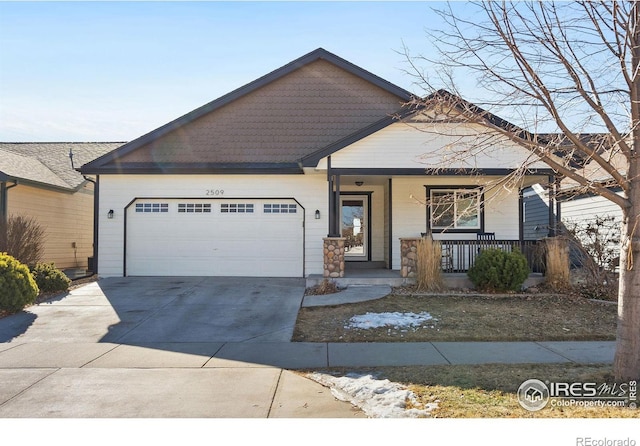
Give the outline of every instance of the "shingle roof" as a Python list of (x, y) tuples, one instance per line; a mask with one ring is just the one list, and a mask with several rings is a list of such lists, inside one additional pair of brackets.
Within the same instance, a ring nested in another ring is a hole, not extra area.
[(97, 158), (111, 151), (124, 144), (123, 142), (96, 142), (87, 143), (69, 142), (67, 143), (0, 143), (0, 178), (11, 181), (18, 180), (62, 189), (75, 190), (85, 181), (82, 175), (72, 168), (68, 152), (72, 151), (74, 164), (76, 168)]
[[(537, 136), (543, 140), (557, 147), (556, 153), (562, 157), (570, 160), (571, 167), (579, 169), (585, 167), (591, 160), (588, 154), (575, 149), (574, 145), (563, 133), (538, 133)], [(582, 133), (584, 134), (576, 134), (580, 141), (588, 147), (592, 148), (596, 153), (601, 155), (615, 146), (615, 141), (611, 134), (605, 133)]]

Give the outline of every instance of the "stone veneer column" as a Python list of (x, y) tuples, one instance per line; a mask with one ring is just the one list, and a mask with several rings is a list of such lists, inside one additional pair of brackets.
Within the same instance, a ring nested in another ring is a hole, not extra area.
[(323, 251), (324, 255), (324, 264), (323, 277), (328, 278), (339, 278), (344, 277), (344, 273), (345, 265), (344, 261), (345, 245), (345, 238), (339, 237), (328, 237), (323, 239), (324, 243), (324, 247)]
[(401, 256), (401, 278), (412, 278), (416, 276), (417, 272), (417, 245), (420, 238), (400, 238)]

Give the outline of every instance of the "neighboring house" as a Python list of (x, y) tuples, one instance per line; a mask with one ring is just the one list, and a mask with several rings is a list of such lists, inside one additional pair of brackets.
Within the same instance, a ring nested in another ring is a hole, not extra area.
[[(584, 247), (588, 247), (593, 241), (595, 234), (585, 234), (597, 227), (596, 220), (608, 219), (599, 230), (599, 240), (606, 241), (603, 248), (610, 252), (608, 256), (616, 261), (619, 251), (619, 244), (613, 241), (619, 237), (619, 232), (614, 227), (621, 224), (622, 216), (622, 211), (617, 205), (603, 197), (592, 193), (580, 193), (571, 188), (559, 188), (557, 201), (559, 209), (557, 213), (560, 221), (558, 230), (576, 234), (580, 243)], [(527, 240), (537, 240), (548, 236), (549, 221), (546, 215), (548, 211), (549, 189), (540, 185), (536, 185), (525, 192), (524, 201), (525, 236)], [(579, 266), (583, 264), (582, 255), (575, 247), (571, 247), (571, 261), (574, 266)], [(618, 193), (622, 193), (617, 189), (613, 188)]]
[[(586, 192), (574, 181), (565, 177), (558, 185), (556, 196), (558, 209), (556, 213), (561, 223), (562, 229), (572, 231), (593, 227), (596, 217), (603, 218), (612, 218), (613, 223), (609, 223), (601, 229), (601, 239), (611, 239), (610, 228), (611, 224), (620, 224), (622, 219), (622, 211), (616, 204), (597, 194)], [(549, 191), (548, 183), (533, 186), (525, 191), (524, 198), (525, 238), (530, 239), (542, 238), (548, 236), (543, 228), (550, 228), (550, 221), (548, 217)], [(596, 162), (588, 160), (584, 162), (577, 161), (580, 165), (577, 172), (592, 181), (607, 184), (612, 178)], [(609, 147), (604, 147), (598, 152), (618, 170), (624, 173), (624, 161), (621, 154), (617, 153)], [(620, 250), (616, 243), (611, 243), (606, 247), (614, 252)], [(602, 139), (602, 134), (584, 135), (583, 138)], [(575, 253), (572, 257), (575, 264), (580, 264), (579, 255)], [(621, 195), (621, 189), (611, 186), (609, 189)], [(590, 240), (582, 238), (581, 243), (588, 244)]]
[(46, 262), (54, 262), (59, 269), (87, 269), (88, 258), (93, 256), (93, 230), (94, 190), (93, 183), (85, 178), (73, 168), (69, 154), (73, 153), (75, 168), (115, 149), (124, 143), (0, 143), (0, 217), (4, 221), (12, 215), (35, 218), (45, 231), (44, 248), (41, 261)]
[[(517, 184), (505, 184), (504, 178), (531, 159), (531, 153), (503, 137), (492, 135), (490, 151), (479, 151), (462, 160), (458, 152), (469, 149), (487, 128), (477, 124), (464, 124), (434, 110), (405, 108), (412, 94), (322, 49), (318, 49), (81, 167), (82, 172), (99, 178), (99, 272), (100, 276), (176, 275), (286, 276), (304, 277), (321, 273), (334, 278), (355, 262), (366, 262), (399, 271), (406, 258), (400, 238), (418, 238), (427, 231), (437, 239), (473, 244), (481, 233), (491, 233), (495, 239), (519, 243), (523, 238), (521, 190), (547, 179), (554, 173), (540, 161), (530, 164), (527, 176)], [(339, 239), (340, 235), (348, 239), (343, 258)]]
[[(561, 205), (562, 219), (568, 223), (583, 224), (588, 221), (592, 221), (594, 216), (611, 216), (621, 223), (622, 217), (622, 211), (616, 204), (598, 195), (583, 192), (575, 182), (567, 178), (561, 182), (558, 195)], [(592, 181), (604, 184), (611, 184), (611, 176), (593, 160), (585, 163), (579, 173)], [(601, 156), (605, 159), (618, 171), (626, 175), (626, 161), (622, 154), (618, 152), (615, 146), (611, 148), (603, 148)], [(611, 186), (610, 190), (622, 195), (620, 187)]]

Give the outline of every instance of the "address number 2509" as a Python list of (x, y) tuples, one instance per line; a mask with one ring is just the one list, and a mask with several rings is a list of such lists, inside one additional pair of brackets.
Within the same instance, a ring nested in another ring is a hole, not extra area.
[(206, 192), (206, 196), (220, 196), (224, 195), (224, 190), (220, 189), (207, 189)]

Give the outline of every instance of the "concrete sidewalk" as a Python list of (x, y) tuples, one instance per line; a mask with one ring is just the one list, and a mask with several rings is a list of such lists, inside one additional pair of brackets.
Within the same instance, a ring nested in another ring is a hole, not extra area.
[(614, 342), (536, 342), (470, 343), (464, 342), (400, 343), (164, 343), (137, 345), (102, 343), (29, 343), (0, 343), (0, 418), (155, 418), (267, 418), (344, 418), (365, 417), (361, 411), (333, 397), (330, 390), (287, 369), (306, 369), (321, 370), (328, 367), (352, 367), (503, 363), (609, 363), (613, 360)]
[(358, 409), (333, 397), (330, 390), (298, 374), (272, 367), (229, 367), (222, 368), (34, 368), (0, 369), (0, 418), (365, 418), (364, 414)]
[(242, 368), (273, 367), (287, 369), (317, 369), (333, 367), (354, 367), (429, 365), (489, 364), (552, 363), (613, 363), (615, 341), (574, 342), (570, 341), (550, 341), (546, 342), (452, 342), (360, 343), (260, 343), (252, 342), (232, 343), (151, 343), (134, 345), (103, 343), (20, 343), (0, 344), (0, 369), (34, 368)]

